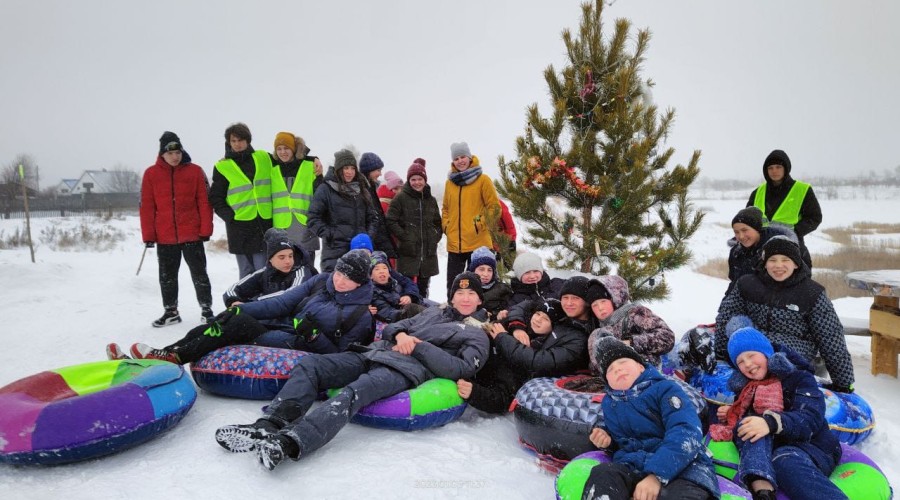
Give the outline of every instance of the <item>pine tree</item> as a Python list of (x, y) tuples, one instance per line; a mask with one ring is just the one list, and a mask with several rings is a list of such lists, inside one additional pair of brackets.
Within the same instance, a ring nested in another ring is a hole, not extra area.
[(501, 176), (496, 183), (499, 194), (511, 202), (519, 219), (526, 221), (525, 242), (536, 247), (554, 249), (550, 266), (600, 275), (614, 271), (630, 284), (632, 299), (662, 299), (669, 294), (662, 272), (683, 266), (691, 258), (686, 241), (700, 226), (704, 213), (694, 210), (687, 198), (687, 190), (698, 174), (699, 151), (694, 151), (688, 165), (666, 168), (675, 151), (663, 145), (676, 114), (672, 108), (660, 113), (650, 98), (651, 79), (641, 80), (641, 67), (650, 41), (650, 31), (640, 30), (630, 39), (631, 25), (627, 19), (616, 20), (612, 36), (605, 41), (602, 22), (603, 0), (582, 4), (582, 19), (577, 36), (566, 29), (562, 34), (569, 62), (558, 75), (551, 64), (544, 73), (553, 105), (552, 117), (544, 118), (535, 103), (528, 108), (525, 134), (516, 140), (517, 159), (509, 162), (499, 157)]

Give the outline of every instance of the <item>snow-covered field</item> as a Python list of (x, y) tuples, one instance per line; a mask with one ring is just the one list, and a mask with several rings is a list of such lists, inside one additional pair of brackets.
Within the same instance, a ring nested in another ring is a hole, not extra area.
[[(122, 453), (97, 460), (58, 467), (0, 467), (0, 499), (179, 498), (190, 495), (199, 498), (553, 498), (553, 476), (536, 467), (534, 457), (519, 447), (512, 417), (487, 417), (471, 409), (458, 421), (441, 428), (411, 433), (384, 431), (349, 425), (332, 443), (298, 463), (287, 463), (271, 474), (256, 465), (254, 455), (230, 455), (214, 444), (213, 431), (223, 424), (252, 422), (258, 415), (262, 402), (226, 399), (201, 393), (192, 411), (176, 428), (145, 444)], [(149, 325), (161, 312), (155, 251), (149, 250), (139, 277), (134, 275), (143, 250), (136, 216), (108, 222), (124, 234), (124, 240), (109, 251), (56, 251), (39, 242), (41, 233), (54, 225), (78, 227), (82, 219), (41, 219), (33, 221), (37, 264), (31, 264), (27, 247), (0, 251), (0, 340), (0, 387), (38, 371), (103, 359), (105, 343), (115, 341), (127, 346), (140, 340), (159, 347), (178, 339), (201, 317), (186, 268), (181, 273), (181, 313), (186, 322), (159, 330)], [(878, 425), (871, 437), (859, 446), (883, 468), (894, 486), (900, 485), (900, 449), (893, 444), (900, 436), (898, 379), (870, 374), (869, 338), (847, 337), (856, 370), (856, 390), (872, 404)], [(727, 283), (684, 269), (664, 275), (673, 290), (671, 299), (650, 305), (679, 334), (695, 325), (712, 321)], [(694, 201), (709, 213), (703, 227), (691, 242), (697, 261), (726, 255), (730, 220), (746, 201), (742, 199)], [(873, 203), (866, 199), (823, 200), (824, 227), (847, 226), (856, 221), (895, 222), (900, 203), (896, 198)], [(232, 255), (209, 251), (209, 270), (215, 296), (237, 279), (237, 270)], [(835, 304), (841, 317), (866, 322), (871, 298), (838, 299)], [(806, 239), (813, 253), (825, 253), (836, 247), (820, 230)], [(0, 220), (0, 239), (25, 226), (22, 220)], [(433, 279), (432, 298), (443, 299), (443, 275)], [(215, 239), (224, 237), (224, 225), (217, 219)]]

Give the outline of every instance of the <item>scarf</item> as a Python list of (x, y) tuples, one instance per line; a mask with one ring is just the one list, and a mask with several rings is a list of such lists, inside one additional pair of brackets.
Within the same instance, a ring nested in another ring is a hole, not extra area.
[(598, 328), (608, 327), (614, 325), (624, 322), (629, 313), (637, 304), (630, 302), (618, 308), (607, 318), (604, 320), (600, 320), (599, 318), (595, 318)]
[(727, 412), (724, 423), (710, 425), (709, 434), (714, 441), (731, 441), (734, 436), (734, 428), (751, 406), (756, 414), (761, 415), (766, 411), (782, 412), (784, 407), (781, 381), (775, 377), (770, 377), (757, 381), (751, 381), (744, 387)]
[(338, 190), (339, 194), (351, 197), (358, 197), (361, 193), (361, 189), (359, 181), (352, 181), (348, 183), (338, 183)]
[(459, 186), (463, 186), (471, 184), (482, 174), (482, 168), (480, 166), (468, 168), (467, 170), (460, 172), (452, 172), (448, 174), (448, 179), (455, 184)]

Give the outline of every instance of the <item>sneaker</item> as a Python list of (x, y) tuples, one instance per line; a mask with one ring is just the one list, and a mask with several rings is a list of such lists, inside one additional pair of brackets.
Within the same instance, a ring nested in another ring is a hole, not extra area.
[(234, 453), (242, 453), (252, 451), (258, 446), (258, 444), (272, 433), (277, 431), (272, 423), (270, 427), (257, 421), (256, 423), (244, 425), (227, 425), (216, 430), (215, 437), (218, 444), (227, 450)]
[(173, 309), (166, 309), (164, 313), (161, 317), (156, 320), (152, 321), (152, 326), (159, 328), (182, 322), (180, 316), (177, 310)]
[(201, 310), (201, 323), (205, 324), (209, 324), (214, 315), (214, 314), (210, 307), (203, 307)]
[(146, 344), (140, 343), (136, 343), (131, 346), (130, 351), (132, 355), (135, 359), (154, 359), (161, 360), (177, 364), (181, 364), (177, 354), (171, 351), (164, 349), (155, 349)]
[(106, 353), (109, 360), (114, 360), (131, 359), (121, 348), (117, 343), (109, 343), (106, 348)]
[(257, 457), (261, 465), (268, 470), (271, 471), (284, 460), (286, 454), (284, 448), (283, 439), (289, 439), (280, 434), (276, 434), (270, 436), (259, 442), (256, 449), (257, 453)]

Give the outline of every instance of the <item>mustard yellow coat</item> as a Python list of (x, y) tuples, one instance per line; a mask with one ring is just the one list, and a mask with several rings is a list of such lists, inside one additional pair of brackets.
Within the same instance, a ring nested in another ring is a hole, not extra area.
[[(448, 179), (445, 184), (442, 206), (442, 226), (447, 238), (447, 251), (451, 253), (464, 253), (471, 252), (481, 246), (493, 247), (492, 240), (487, 222), (487, 208), (499, 211), (499, 201), (492, 181), (489, 176), (482, 174), (469, 185), (459, 186)], [(471, 169), (479, 166), (477, 157), (473, 157)], [(451, 172), (456, 172), (455, 168), (451, 165)]]

